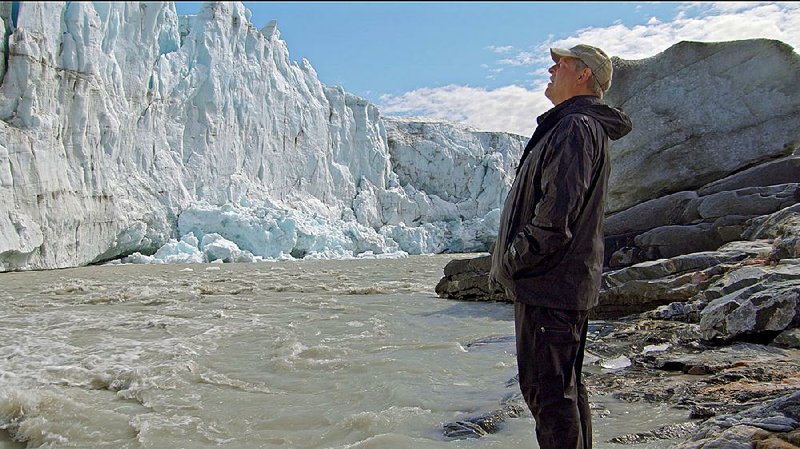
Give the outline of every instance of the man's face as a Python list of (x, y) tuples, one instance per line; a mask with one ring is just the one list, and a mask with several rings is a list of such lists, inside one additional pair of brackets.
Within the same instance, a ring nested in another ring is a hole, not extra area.
[(575, 95), (579, 90), (578, 79), (581, 74), (576, 69), (574, 58), (567, 57), (563, 57), (547, 70), (551, 74), (550, 78), (551, 82), (546, 86), (545, 95), (555, 106)]

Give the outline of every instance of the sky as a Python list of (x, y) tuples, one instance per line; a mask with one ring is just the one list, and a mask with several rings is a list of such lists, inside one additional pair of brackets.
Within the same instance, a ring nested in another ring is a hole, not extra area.
[[(598, 46), (610, 55), (630, 60), (650, 57), (683, 40), (708, 42), (760, 38), (778, 39), (798, 49), (800, 45), (800, 3), (780, 2), (242, 2), (252, 13), (251, 22), (259, 29), (274, 19), (294, 61), (307, 59), (315, 69), (322, 84), (338, 86), (377, 105), (382, 115), (417, 116), (460, 123), (479, 130), (511, 132), (527, 136), (533, 133), (536, 117), (553, 106), (543, 94), (549, 74), (549, 47), (568, 48), (580, 42)], [(177, 2), (178, 14), (193, 14), (200, 10), (201, 2)]]

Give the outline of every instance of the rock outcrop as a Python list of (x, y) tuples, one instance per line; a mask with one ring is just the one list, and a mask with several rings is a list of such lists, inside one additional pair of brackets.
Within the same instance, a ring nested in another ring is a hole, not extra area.
[[(759, 39), (754, 40), (712, 43), (681, 42), (650, 58), (631, 61), (615, 58), (614, 84), (604, 98), (609, 104), (622, 107), (633, 120), (634, 130), (612, 147), (612, 170), (609, 192), (609, 213), (619, 212), (648, 200), (683, 191), (692, 191), (729, 176), (793, 154), (800, 145), (800, 95), (796, 87), (800, 81), (800, 58), (793, 48), (779, 41)], [(745, 182), (728, 190), (754, 185)], [(798, 182), (795, 178), (774, 183)]]

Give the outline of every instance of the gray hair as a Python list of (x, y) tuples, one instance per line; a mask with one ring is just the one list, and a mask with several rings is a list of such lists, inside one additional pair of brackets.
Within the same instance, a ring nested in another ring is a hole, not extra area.
[(593, 70), (581, 60), (576, 58), (575, 60), (575, 67), (576, 71), (581, 71), (587, 68), (589, 68), (592, 72), (589, 86), (593, 93), (600, 98), (604, 98), (603, 97), (604, 92), (598, 80), (594, 75)]

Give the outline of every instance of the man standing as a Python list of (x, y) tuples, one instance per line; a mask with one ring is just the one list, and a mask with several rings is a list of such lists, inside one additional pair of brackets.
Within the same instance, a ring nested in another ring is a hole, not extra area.
[(568, 50), (552, 48), (550, 53), (555, 63), (549, 70), (551, 77), (544, 94), (555, 106), (538, 118), (538, 126), (524, 150), (501, 216), (498, 238), (492, 258), (490, 281), (502, 287), (515, 304), (516, 345), (520, 387), (525, 400), (535, 419), (537, 440), (541, 449), (590, 449), (592, 445), (590, 408), (581, 373), (587, 334), (589, 310), (597, 304), (603, 263), (603, 225), (606, 189), (610, 166), (608, 150), (609, 139), (617, 140), (631, 131), (631, 120), (620, 110), (606, 106), (600, 100), (611, 84), (612, 62), (602, 50), (588, 45), (578, 45)]

